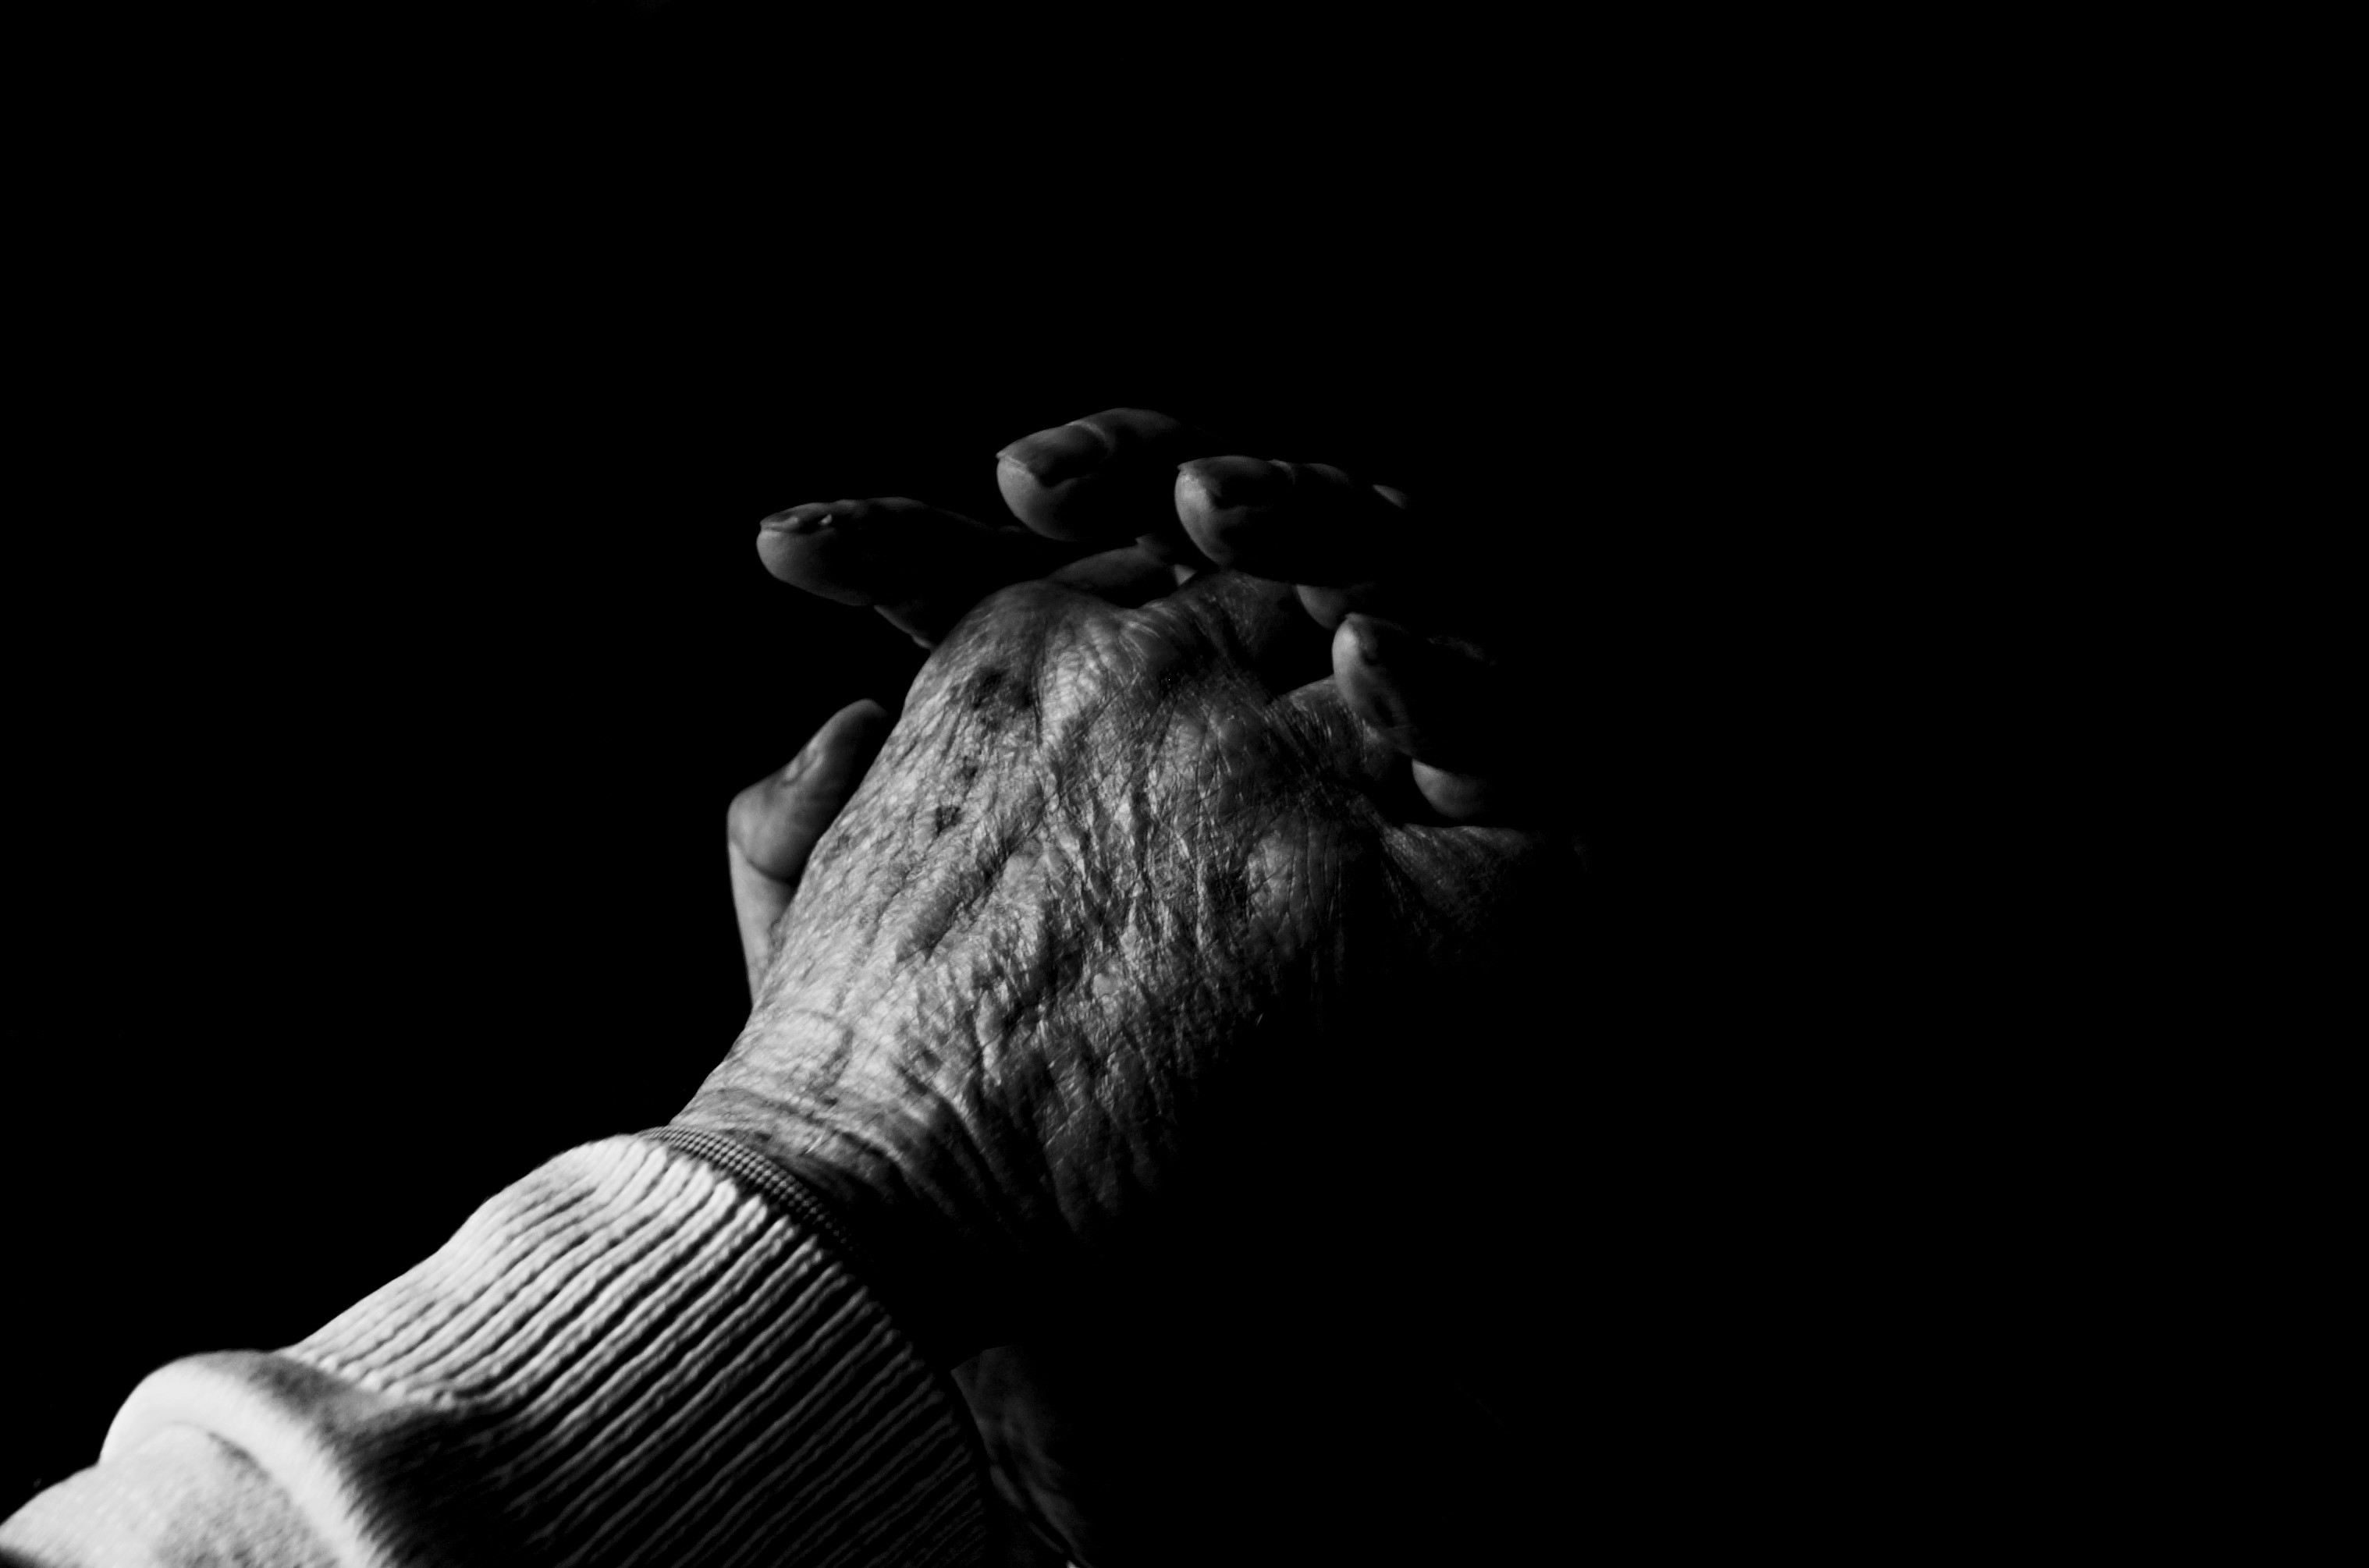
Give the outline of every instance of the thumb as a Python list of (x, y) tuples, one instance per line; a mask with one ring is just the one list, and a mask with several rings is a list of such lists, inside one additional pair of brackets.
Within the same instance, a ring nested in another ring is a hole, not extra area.
[(892, 727), (893, 720), (882, 705), (866, 698), (841, 709), (812, 736), (788, 766), (739, 792), (727, 811), (727, 841), (733, 898), (753, 1001), (773, 956), (773, 933), (789, 904), (814, 846), (852, 796)]

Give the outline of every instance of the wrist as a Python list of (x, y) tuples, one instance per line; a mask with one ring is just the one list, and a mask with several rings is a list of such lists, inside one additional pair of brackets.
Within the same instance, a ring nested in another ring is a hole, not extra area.
[(795, 1137), (771, 1117), (761, 1117), (704, 1099), (687, 1107), (666, 1127), (643, 1135), (727, 1171), (806, 1221), (845, 1267), (876, 1299), (932, 1365), (945, 1369), (1011, 1334), (1012, 1270), (990, 1262), (990, 1251), (967, 1241), (937, 1205), (925, 1201), (894, 1163), (877, 1151), (848, 1148), (849, 1139), (818, 1140)]

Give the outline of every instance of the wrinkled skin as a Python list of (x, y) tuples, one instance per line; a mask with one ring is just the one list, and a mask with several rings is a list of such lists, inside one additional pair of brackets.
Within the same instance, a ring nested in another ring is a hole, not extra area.
[[(919, 1260), (885, 1288), (942, 1363), (958, 1362), (1009, 1498), (1095, 1568), (1173, 1559), (1180, 1533), (1146, 1484), (1141, 1444), (1195, 1383), (1188, 1348), (1211, 1359), (1199, 1379), (1256, 1365), (1255, 1348), (1294, 1340), (1355, 1355), (1338, 1295), (1364, 1288), (1346, 1264), (1409, 1205), (1376, 1205), (1412, 1148), (1436, 1169), (1436, 1059), (1448, 1029), (1517, 971), (1575, 867), (1567, 842), (1539, 832), (1438, 823), (1407, 784), (1405, 759), (1345, 708), (1328, 673), (1330, 638), (1280, 583), (1218, 572), (1137, 609), (1044, 581), (1002, 589), (960, 622), (926, 665), (872, 770), (807, 863), (747, 1030), (679, 1121), (747, 1135), (837, 1198), (886, 1254)], [(972, 1351), (1025, 1334), (1030, 1350)], [(1136, 1449), (1109, 1440), (1134, 1419)]]
[[(1515, 830), (1395, 821), (1394, 754), (1345, 710), (1322, 672), (1327, 642), (1276, 584), (1219, 573), (1135, 611), (1043, 582), (1005, 589), (973, 613), (928, 662), (870, 775), (813, 853), (750, 1024), (681, 1119), (752, 1133), (803, 1166), (818, 1161), (881, 1185), (892, 1203), (923, 1202), (974, 1260), (1056, 1265), (1125, 1241), (1201, 1159), (1204, 1125), (1235, 1126), (1255, 1100), (1308, 1083), (1307, 1069), (1351, 1068), (1347, 1031), (1440, 993), (1520, 880), (1563, 859), (1551, 841)], [(1302, 1134), (1333, 1108), (1295, 1102), (1288, 1129)]]

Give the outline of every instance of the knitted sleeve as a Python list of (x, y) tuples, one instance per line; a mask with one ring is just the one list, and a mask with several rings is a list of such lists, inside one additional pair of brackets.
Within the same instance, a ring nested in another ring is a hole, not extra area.
[(229, 1352), (176, 1361), (142, 1382), (115, 1418), (97, 1465), (40, 1494), (0, 1528), (0, 1550), (49, 1566), (212, 1561), (312, 1564), (828, 1565), (970, 1563), (988, 1548), (990, 1499), (975, 1428), (951, 1381), (921, 1360), (813, 1223), (715, 1162), (647, 1139), (617, 1138), (556, 1158), (482, 1207), (442, 1249), (297, 1345), (275, 1353)]

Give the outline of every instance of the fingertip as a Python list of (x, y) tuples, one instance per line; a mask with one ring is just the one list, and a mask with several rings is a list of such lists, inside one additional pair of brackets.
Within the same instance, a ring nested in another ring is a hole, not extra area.
[(780, 509), (761, 520), (761, 531), (796, 533), (810, 531), (827, 518), (831, 509), (831, 503), (807, 502)]
[(1013, 516), (1036, 533), (1068, 543), (1096, 537), (1104, 531), (1088, 493), (1114, 456), (1114, 445), (1089, 421), (1080, 421), (1037, 432), (1011, 444), (998, 453), (997, 487)]
[(1009, 444), (998, 453), (999, 468), (1013, 467), (1028, 475), (1036, 485), (1048, 488), (1085, 476), (1103, 465), (1112, 454), (1116, 443), (1102, 433), (1093, 419), (1072, 422), (1041, 430)]
[(1317, 624), (1328, 630), (1334, 630), (1341, 626), (1356, 601), (1348, 590), (1318, 585), (1301, 584), (1296, 586), (1296, 591), (1303, 608)]
[(818, 727), (790, 761), (738, 794), (727, 811), (727, 836), (738, 852), (754, 868), (771, 877), (795, 879), (815, 841), (854, 792), (893, 728), (894, 720), (883, 704), (863, 697), (841, 707)]
[(1387, 666), (1387, 644), (1381, 624), (1370, 616), (1353, 613), (1343, 616), (1333, 629), (1331, 649), (1334, 677), (1344, 702), (1359, 719), (1380, 734), (1400, 752), (1413, 754), (1413, 738), (1400, 682)]
[(839, 515), (853, 503), (805, 503), (764, 518), (756, 543), (761, 564), (772, 577), (818, 596), (853, 606), (872, 603), (873, 598), (857, 585), (863, 576), (856, 545), (852, 543)]
[(1438, 706), (1444, 694), (1422, 680), (1424, 663), (1437, 656), (1408, 629), (1363, 612), (1349, 612), (1335, 629), (1333, 646), (1336, 684), (1346, 705), (1407, 759), (1415, 792), (1442, 820), (1459, 825), (1480, 821), (1503, 808), (1506, 796), (1503, 783), (1487, 775), (1448, 768), (1425, 759), (1424, 752), (1437, 754), (1443, 748), (1443, 724), (1454, 723), (1448, 710)]
[(1405, 629), (1368, 613), (1347, 612), (1338, 617), (1333, 627), (1333, 654), (1335, 674), (1344, 683), (1345, 693), (1364, 716), (1384, 727), (1400, 721), (1394, 710), (1395, 682), (1386, 670), (1396, 644), (1412, 636)]
[(1285, 465), (1240, 455), (1196, 459), (1179, 465), (1174, 483), (1174, 503), (1177, 519), (1195, 547), (1218, 566), (1237, 566), (1242, 534), (1257, 527), (1253, 510), (1271, 505), (1291, 488), (1291, 475)]
[(1380, 624), (1374, 616), (1351, 612), (1344, 615), (1339, 624), (1339, 633), (1346, 637), (1352, 655), (1367, 662), (1379, 664), (1384, 656)]
[(1036, 533), (1062, 541), (1116, 544), (1164, 527), (1173, 505), (1173, 481), (1176, 462), (1217, 445), (1207, 433), (1154, 410), (1125, 407), (1109, 409), (1021, 439), (998, 452), (998, 486), (1013, 516)]
[(843, 803), (882, 748), (896, 721), (885, 705), (870, 698), (860, 698), (838, 710), (815, 735), (814, 747), (818, 755), (810, 777), (813, 788)]
[(853, 750), (876, 740), (893, 726), (893, 719), (883, 704), (868, 697), (851, 702), (830, 716), (818, 733), (818, 741), (836, 750)]
[(1198, 460), (1180, 466), (1175, 485), (1175, 508), (1181, 523), (1196, 545), (1219, 564), (1277, 580), (1340, 588), (1370, 583), (1410, 565), (1411, 524), (1402, 491), (1362, 484), (1345, 471), (1329, 464), (1226, 456)]
[(924, 599), (894, 604), (876, 603), (873, 610), (887, 624), (906, 635), (916, 647), (925, 650), (933, 650), (967, 610), (968, 605), (932, 602)]
[(786, 772), (786, 768), (777, 770), (736, 793), (727, 807), (727, 841), (745, 857), (760, 825), (770, 816), (770, 804)]
[(1032, 529), (1041, 531), (1038, 524), (1047, 520), (1048, 500), (1042, 482), (1015, 456), (999, 453), (997, 475), (998, 488), (1007, 509), (1014, 518)]
[(1348, 707), (1403, 754), (1438, 767), (1461, 767), (1495, 763), (1512, 746), (1509, 731), (1520, 716), (1508, 709), (1501, 673), (1455, 639), (1422, 636), (1403, 625), (1363, 611), (1345, 613), (1333, 636), (1335, 681)]
[(852, 606), (871, 607), (928, 648), (980, 599), (1008, 583), (1038, 575), (1067, 559), (1071, 551), (1021, 527), (994, 527), (909, 498), (889, 497), (804, 505), (767, 518), (758, 539), (760, 556), (772, 575), (807, 592)]
[(1416, 760), (1410, 765), (1414, 785), (1428, 805), (1444, 818), (1454, 823), (1471, 823), (1490, 817), (1500, 805), (1504, 791), (1501, 785), (1484, 776), (1450, 771)]
[(780, 580), (794, 581), (795, 563), (797, 547), (788, 532), (769, 528), (761, 532), (757, 540), (757, 549), (761, 562), (768, 573)]
[(1201, 461), (1180, 464), (1174, 479), (1173, 496), (1175, 513), (1189, 540), (1206, 556), (1222, 566), (1225, 562), (1212, 550), (1215, 540), (1207, 520), (1212, 509), (1207, 482), (1201, 471)]

